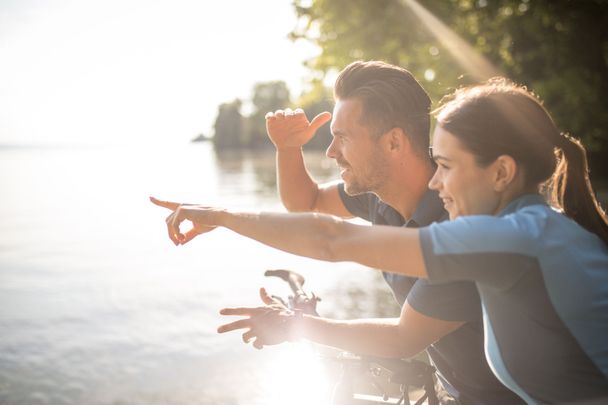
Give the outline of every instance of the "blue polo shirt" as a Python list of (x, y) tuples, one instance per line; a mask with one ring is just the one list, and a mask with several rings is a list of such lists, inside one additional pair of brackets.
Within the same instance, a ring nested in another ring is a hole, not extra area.
[[(403, 276), (385, 272), (383, 275), (390, 287), (396, 300), (402, 305), (406, 302), (417, 311), (427, 316), (448, 321), (465, 321), (464, 325), (428, 347), (427, 352), (437, 371), (438, 377), (447, 391), (462, 404), (497, 404), (523, 404), (521, 400), (496, 379), (486, 361), (484, 353), (482, 311), (478, 292), (474, 283), (466, 281), (434, 284), (426, 280)], [(376, 195), (369, 193), (353, 196), (346, 195), (343, 184), (339, 184), (338, 189), (345, 207), (355, 216), (362, 218), (375, 224), (410, 227), (426, 226), (436, 221), (448, 220), (448, 216), (436, 192), (429, 190), (424, 194), (411, 218), (405, 221), (397, 211), (380, 200)]]
[(519, 394), (528, 404), (557, 403), (603, 399), (608, 403), (608, 249), (601, 239), (562, 214), (550, 208), (539, 195), (526, 195), (512, 202), (497, 216), (465, 216), (452, 221), (434, 224), (420, 230), (421, 245), (429, 279), (434, 282), (451, 282), (459, 280), (470, 280), (476, 282), (483, 304), (487, 356), (495, 372), (503, 383)]

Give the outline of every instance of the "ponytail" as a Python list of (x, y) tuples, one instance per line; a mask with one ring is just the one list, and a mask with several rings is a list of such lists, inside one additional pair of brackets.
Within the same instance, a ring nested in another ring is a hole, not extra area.
[(558, 163), (550, 182), (551, 198), (553, 203), (563, 209), (564, 213), (589, 231), (598, 235), (608, 245), (608, 220), (606, 214), (595, 197), (590, 180), (586, 152), (580, 141), (567, 135), (560, 134), (557, 143), (557, 155)]
[(484, 84), (456, 90), (435, 112), (437, 116), (437, 124), (451, 133), (474, 155), (478, 163), (483, 166), (495, 161), (498, 156), (505, 154), (513, 157), (524, 172), (526, 187), (530, 189), (540, 186), (550, 203), (587, 230), (598, 235), (608, 246), (608, 218), (595, 197), (590, 181), (586, 152), (581, 142), (567, 135), (561, 134), (550, 115), (536, 96), (525, 88), (503, 78), (494, 78)]

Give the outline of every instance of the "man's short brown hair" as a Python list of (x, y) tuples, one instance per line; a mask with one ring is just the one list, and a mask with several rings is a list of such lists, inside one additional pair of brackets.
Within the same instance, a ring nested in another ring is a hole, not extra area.
[(419, 153), (427, 154), (429, 144), (430, 118), (431, 101), (429, 96), (412, 74), (404, 68), (378, 61), (357, 61), (350, 64), (341, 71), (335, 83), (334, 90), (334, 96), (335, 100), (354, 98), (361, 100), (363, 109), (361, 124), (372, 130), (374, 134), (379, 135), (397, 127), (402, 129)]

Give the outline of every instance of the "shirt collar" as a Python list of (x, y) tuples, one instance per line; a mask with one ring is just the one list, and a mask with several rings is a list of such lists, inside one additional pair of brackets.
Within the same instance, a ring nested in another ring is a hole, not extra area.
[(444, 219), (447, 214), (443, 207), (443, 203), (438, 195), (438, 191), (428, 189), (423, 195), (410, 219), (406, 222), (406, 226), (413, 227), (420, 227), (427, 226), (434, 222)]
[(505, 216), (513, 213), (525, 207), (535, 205), (547, 205), (546, 201), (541, 195), (537, 194), (527, 194), (517, 198), (509, 203), (497, 216)]
[(438, 191), (427, 189), (420, 200), (414, 212), (410, 218), (405, 220), (394, 208), (379, 199), (378, 200), (377, 212), (390, 223), (394, 224), (399, 223), (403, 224), (407, 227), (421, 227), (430, 225), (431, 223), (444, 220), (448, 218), (448, 214), (444, 209), (443, 204), (438, 195)]

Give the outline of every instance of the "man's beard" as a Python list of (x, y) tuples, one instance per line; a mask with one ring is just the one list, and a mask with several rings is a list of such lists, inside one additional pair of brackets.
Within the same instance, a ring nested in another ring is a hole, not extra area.
[(347, 194), (351, 196), (354, 196), (366, 193), (376, 193), (380, 190), (388, 176), (388, 167), (386, 163), (379, 154), (373, 154), (370, 158), (370, 162), (364, 176), (354, 176), (354, 172), (352, 172), (352, 166), (346, 165), (353, 175), (350, 181), (344, 181), (344, 189)]

